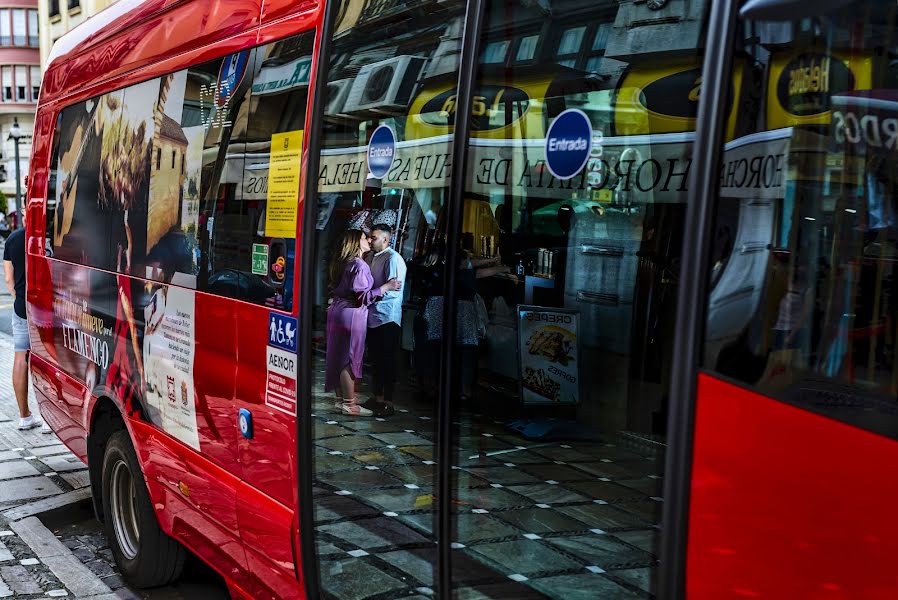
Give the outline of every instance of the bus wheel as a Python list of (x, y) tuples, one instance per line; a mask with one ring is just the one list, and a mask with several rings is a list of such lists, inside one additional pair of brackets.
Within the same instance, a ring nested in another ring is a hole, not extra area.
[(159, 527), (139, 465), (127, 431), (119, 430), (110, 437), (104, 455), (102, 475), (102, 496), (106, 533), (116, 562), (126, 579), (139, 588), (160, 586), (170, 583), (180, 576), (185, 558), (185, 550), (179, 543), (164, 533)]

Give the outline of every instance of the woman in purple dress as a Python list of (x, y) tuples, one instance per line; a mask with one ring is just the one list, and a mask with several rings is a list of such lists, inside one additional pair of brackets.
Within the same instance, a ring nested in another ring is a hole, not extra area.
[(362, 364), (366, 339), (368, 306), (375, 302), (387, 291), (399, 290), (402, 283), (393, 278), (378, 288), (373, 287), (373, 278), (369, 267), (362, 257), (370, 248), (367, 235), (359, 230), (348, 230), (344, 235), (330, 262), (329, 275), (333, 298), (327, 314), (325, 393), (334, 389), (341, 413), (362, 416), (372, 416), (372, 411), (360, 406), (355, 399), (355, 381), (362, 377)]

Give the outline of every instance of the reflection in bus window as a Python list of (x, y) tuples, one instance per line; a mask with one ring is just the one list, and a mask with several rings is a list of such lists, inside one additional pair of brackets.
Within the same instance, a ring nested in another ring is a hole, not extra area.
[[(435, 507), (446, 504), (452, 512), (453, 580), (461, 597), (556, 598), (637, 597), (653, 591), (678, 270), (698, 98), (706, 3), (674, 3), (658, 12), (645, 3), (489, 0), (472, 96), (466, 173), (450, 162), (460, 99), (456, 88), (464, 5), (426, 1), (406, 4), (343, 2), (334, 40), (316, 202), (315, 355), (312, 360), (317, 540), (324, 590), (342, 597), (403, 597), (433, 586)], [(407, 267), (400, 314), (386, 325), (373, 293), (395, 273), (393, 251)], [(441, 401), (452, 405), (451, 456), (435, 456), (435, 411)], [(329, 265), (339, 274), (363, 272), (355, 256), (364, 256), (372, 274), (356, 287), (328, 284)], [(451, 498), (433, 497), (435, 466), (451, 472)], [(399, 363), (394, 393), (379, 386), (385, 356)], [(364, 561), (347, 558), (331, 549), (363, 543), (374, 533)], [(447, 205), (451, 177), (464, 178), (463, 206)], [(367, 331), (346, 324), (347, 303), (366, 315)], [(461, 212), (461, 235), (450, 235), (448, 214)], [(393, 158), (379, 175), (371, 160), (387, 152)], [(381, 249), (381, 221), (390, 227), (390, 252)], [(456, 339), (443, 340), (445, 319), (455, 319)], [(347, 365), (345, 386), (330, 385), (339, 366)], [(356, 343), (355, 352), (345, 357), (339, 331)], [(458, 381), (458, 397), (444, 398), (446, 380)], [(450, 350), (459, 372), (443, 373)], [(445, 283), (453, 269), (456, 283), (448, 296)], [(350, 230), (371, 230), (367, 242)], [(735, 105), (729, 121), (740, 124)]]
[(898, 436), (898, 422), (891, 416), (898, 385), (895, 288), (898, 233), (895, 204), (894, 150), (898, 134), (898, 85), (889, 58), (894, 52), (895, 13), (886, 3), (867, 1), (834, 10), (823, 19), (806, 19), (798, 22), (748, 21), (740, 23), (737, 70), (732, 77), (743, 111), (744, 128), (731, 134), (723, 153), (704, 359), (706, 366), (768, 394), (887, 435)]

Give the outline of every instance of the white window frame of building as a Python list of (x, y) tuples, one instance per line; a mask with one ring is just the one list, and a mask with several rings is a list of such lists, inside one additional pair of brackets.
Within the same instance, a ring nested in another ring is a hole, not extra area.
[(28, 102), (28, 75), (26, 66), (22, 65), (16, 65), (14, 72), (14, 85), (16, 94), (15, 97), (17, 102)]
[(35, 9), (28, 9), (28, 22), (27, 33), (28, 41), (27, 45), (30, 47), (39, 47), (39, 20), (38, 11)]
[(13, 46), (27, 46), (28, 44), (27, 10), (23, 8), (14, 8), (12, 11), (12, 30)]
[(12, 9), (4, 8), (0, 10), (0, 45), (5, 46), (12, 46), (12, 23), (10, 11)]
[(13, 102), (13, 67), (8, 65), (0, 67), (0, 83), (2, 83), (2, 102)]
[(31, 95), (30, 102), (37, 102), (42, 79), (41, 76), (40, 67), (33, 65), (29, 67), (30, 75), (29, 81), (30, 85)]

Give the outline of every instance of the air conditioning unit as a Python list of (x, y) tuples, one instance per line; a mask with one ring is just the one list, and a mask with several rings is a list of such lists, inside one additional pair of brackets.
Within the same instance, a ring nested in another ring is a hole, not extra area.
[(340, 114), (343, 110), (353, 82), (353, 78), (348, 78), (327, 83), (326, 95), (325, 116), (335, 116)]
[(346, 100), (344, 111), (349, 112), (361, 112), (365, 111), (391, 113), (398, 111), (405, 111), (414, 95), (417, 81), (427, 58), (403, 55), (362, 67), (357, 75)]

